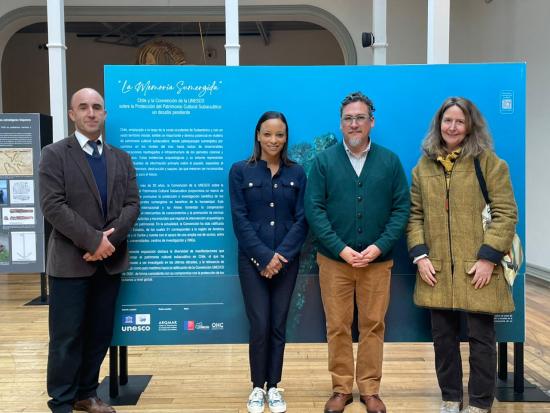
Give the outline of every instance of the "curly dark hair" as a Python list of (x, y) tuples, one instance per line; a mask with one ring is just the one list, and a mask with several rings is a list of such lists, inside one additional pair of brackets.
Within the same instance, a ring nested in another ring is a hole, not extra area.
[(344, 107), (352, 103), (357, 102), (362, 102), (366, 104), (369, 110), (369, 116), (372, 120), (375, 109), (372, 100), (361, 92), (357, 91), (352, 93), (351, 93), (344, 98), (341, 103), (340, 110), (340, 116), (342, 115)]

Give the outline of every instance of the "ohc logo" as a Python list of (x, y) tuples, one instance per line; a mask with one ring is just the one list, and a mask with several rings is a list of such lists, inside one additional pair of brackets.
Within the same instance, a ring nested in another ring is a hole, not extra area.
[(223, 330), (224, 328), (224, 323), (222, 322), (212, 322), (211, 326), (212, 330)]

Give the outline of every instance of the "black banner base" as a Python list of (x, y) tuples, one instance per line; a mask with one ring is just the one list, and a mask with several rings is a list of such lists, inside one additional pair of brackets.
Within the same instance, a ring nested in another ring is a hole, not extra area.
[(25, 306), (44, 305), (48, 305), (49, 302), (48, 287), (47, 277), (45, 273), (40, 273), (40, 296), (32, 300), (25, 304)]
[(48, 301), (47, 297), (45, 300), (42, 296), (40, 296), (33, 299), (25, 304), (23, 305), (26, 306), (44, 305), (48, 305)]
[(524, 393), (518, 393), (514, 391), (514, 377), (513, 373), (508, 373), (508, 378), (505, 380), (497, 379), (496, 391), (495, 396), (498, 401), (503, 402), (550, 402), (550, 396), (528, 381), (524, 379)]
[(109, 395), (109, 377), (105, 377), (97, 389), (98, 397), (107, 403), (114, 406), (124, 406), (137, 405), (140, 397), (150, 381), (153, 375), (130, 375), (128, 378), (128, 384), (119, 386), (119, 395), (113, 399)]

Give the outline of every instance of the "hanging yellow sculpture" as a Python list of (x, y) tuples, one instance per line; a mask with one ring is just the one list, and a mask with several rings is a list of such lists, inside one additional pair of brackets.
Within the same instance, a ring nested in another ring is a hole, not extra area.
[(183, 50), (168, 41), (158, 39), (147, 43), (139, 48), (137, 53), (136, 64), (155, 65), (182, 65), (186, 64)]

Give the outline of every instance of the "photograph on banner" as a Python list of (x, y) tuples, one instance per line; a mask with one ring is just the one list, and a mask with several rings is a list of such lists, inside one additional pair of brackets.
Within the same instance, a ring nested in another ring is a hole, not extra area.
[[(431, 118), (444, 99), (450, 96), (464, 96), (475, 102), (487, 119), (495, 144), (496, 153), (509, 164), (519, 212), (518, 234), (524, 239), (525, 169), (525, 64), (496, 64), (377, 66), (268, 67), (105, 66), (105, 97), (108, 112), (106, 137), (109, 142), (130, 153), (137, 171), (142, 203), (142, 214), (129, 238), (131, 270), (124, 275), (118, 306), (114, 342), (121, 345), (145, 344), (234, 343), (247, 341), (248, 329), (237, 270), (237, 244), (233, 234), (228, 194), (228, 171), (234, 162), (248, 158), (255, 139), (254, 127), (260, 114), (271, 110), (283, 112), (288, 120), (289, 157), (302, 165), (307, 174), (317, 153), (341, 141), (340, 102), (350, 92), (363, 91), (375, 104), (375, 125), (371, 132), (371, 139), (399, 155), (410, 184), (410, 172), (421, 156), (420, 145), (430, 125)], [(427, 341), (431, 339), (428, 312), (413, 305), (412, 297), (416, 272), (403, 239), (395, 247), (390, 306), (387, 316), (386, 340), (391, 341)], [(301, 253), (300, 271), (289, 315), (287, 333), (290, 341), (311, 342), (326, 340), (313, 243), (310, 235)], [(524, 341), (524, 289), (522, 272), (513, 287), (517, 310), (512, 314), (497, 317), (498, 340), (503, 341)]]
[(12, 258), (13, 262), (35, 262), (37, 258), (36, 249), (36, 232), (21, 232), (11, 232)]
[(8, 204), (9, 202), (8, 189), (8, 181), (4, 179), (0, 179), (0, 204)]
[(0, 148), (0, 175), (14, 176), (33, 175), (33, 153), (32, 148), (15, 148)]
[(10, 261), (10, 250), (9, 237), (9, 233), (5, 232), (0, 232), (0, 265), (8, 265)]

